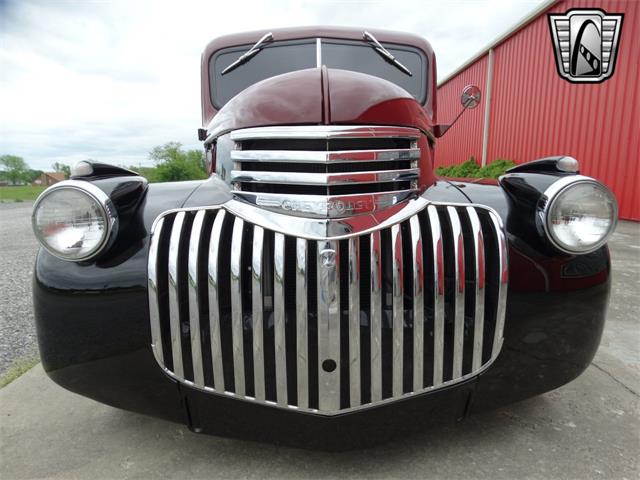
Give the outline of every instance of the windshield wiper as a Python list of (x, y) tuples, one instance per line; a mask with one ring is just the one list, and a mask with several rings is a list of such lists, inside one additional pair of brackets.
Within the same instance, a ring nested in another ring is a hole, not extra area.
[(273, 35), (270, 31), (257, 41), (248, 51), (243, 54), (236, 60), (225, 68), (221, 73), (222, 76), (228, 73), (246, 62), (262, 50), (263, 46), (267, 43), (273, 41)]
[(372, 44), (371, 46), (389, 63), (395, 66), (404, 73), (412, 77), (411, 71), (395, 58), (386, 48), (382, 46), (372, 34), (366, 31), (363, 34), (363, 38), (368, 42)]

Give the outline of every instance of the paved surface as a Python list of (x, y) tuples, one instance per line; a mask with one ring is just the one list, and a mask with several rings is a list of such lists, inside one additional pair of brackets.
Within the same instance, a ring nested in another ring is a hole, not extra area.
[(31, 298), (31, 277), (38, 245), (31, 228), (31, 215), (33, 202), (21, 202), (17, 203), (0, 203), (0, 274), (0, 376), (15, 360), (37, 356), (37, 348)]
[(613, 239), (614, 284), (610, 312), (601, 347), (591, 367), (575, 381), (548, 394), (492, 412), (474, 416), (459, 425), (442, 428), (392, 444), (367, 450), (337, 454), (305, 451), (193, 434), (182, 426), (114, 409), (65, 391), (48, 380), (39, 365), (0, 391), (0, 479), (36, 478), (78, 479), (129, 478), (336, 478), (487, 478), (491, 479), (536, 478), (638, 478), (640, 474), (640, 298), (640, 224), (621, 222)]

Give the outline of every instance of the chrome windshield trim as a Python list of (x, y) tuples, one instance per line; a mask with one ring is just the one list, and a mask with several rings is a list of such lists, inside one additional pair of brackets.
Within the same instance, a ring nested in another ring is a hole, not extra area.
[(326, 140), (340, 138), (377, 138), (381, 137), (388, 138), (418, 139), (421, 134), (419, 129), (407, 127), (354, 125), (350, 126), (327, 125), (307, 126), (281, 126), (257, 127), (235, 130), (230, 133), (231, 141), (242, 141), (260, 139), (322, 139)]

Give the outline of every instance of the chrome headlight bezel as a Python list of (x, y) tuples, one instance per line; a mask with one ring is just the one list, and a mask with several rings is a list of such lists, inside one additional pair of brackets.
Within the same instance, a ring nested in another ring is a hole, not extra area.
[[(96, 257), (110, 245), (117, 234), (118, 226), (118, 219), (117, 212), (109, 196), (99, 188), (91, 183), (86, 181), (72, 180), (66, 180), (55, 184), (44, 191), (37, 199), (34, 205), (32, 215), (32, 229), (41, 246), (48, 252), (55, 257), (66, 261), (79, 262), (90, 260)], [(48, 243), (42, 236), (38, 228), (37, 221), (37, 214), (38, 210), (46, 199), (52, 194), (64, 189), (78, 191), (87, 196), (97, 207), (104, 221), (105, 231), (101, 240), (98, 244), (86, 253), (81, 256), (66, 255), (50, 247)]]
[[(618, 219), (618, 206), (614, 195), (605, 185), (590, 177), (579, 175), (571, 175), (559, 179), (548, 187), (544, 192), (538, 204), (537, 211), (537, 217), (538, 225), (552, 245), (561, 252), (573, 255), (579, 255), (591, 253), (604, 245), (608, 240), (616, 227)], [(564, 195), (575, 187), (586, 184), (591, 185), (597, 188), (610, 198), (613, 207), (611, 223), (607, 232), (599, 241), (583, 248), (571, 248), (556, 237), (554, 229), (551, 223), (551, 214), (557, 202), (561, 201)]]

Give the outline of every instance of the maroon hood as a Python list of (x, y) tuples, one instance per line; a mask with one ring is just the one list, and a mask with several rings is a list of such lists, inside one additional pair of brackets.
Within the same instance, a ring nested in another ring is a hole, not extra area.
[(431, 129), (432, 123), (422, 107), (410, 94), (400, 87), (380, 78), (360, 73), (323, 67), (292, 72), (267, 79), (253, 85), (238, 94), (221, 109), (208, 125), (208, 134), (216, 136), (235, 129), (259, 126), (315, 124), (366, 124), (406, 126), (415, 127), (425, 131)]

